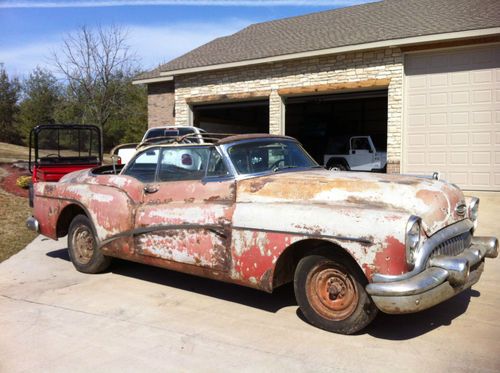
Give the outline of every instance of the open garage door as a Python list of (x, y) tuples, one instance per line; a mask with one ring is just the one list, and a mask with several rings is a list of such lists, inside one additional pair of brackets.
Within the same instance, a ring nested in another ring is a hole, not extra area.
[(198, 105), (193, 106), (193, 124), (197, 127), (201, 128), (208, 132), (223, 133), (269, 133), (269, 100), (259, 100), (257, 101), (250, 101), (226, 103)]
[(325, 95), (290, 97), (286, 99), (286, 109), (285, 126), (287, 135), (297, 138), (318, 163), (324, 165), (324, 154), (331, 154), (346, 153), (349, 146), (349, 139), (354, 136), (370, 136), (378, 152), (386, 153), (387, 145), (387, 90), (357, 92)]
[(431, 174), (435, 171), (441, 172), (443, 178), (458, 185), (463, 189), (500, 191), (500, 44), (487, 46), (410, 54), (405, 57), (405, 103), (405, 116), (403, 160), (403, 172), (412, 173)]

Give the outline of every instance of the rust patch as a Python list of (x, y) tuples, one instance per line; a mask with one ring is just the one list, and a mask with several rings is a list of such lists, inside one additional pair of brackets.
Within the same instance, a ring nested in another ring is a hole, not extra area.
[(374, 261), (375, 266), (378, 272), (382, 274), (397, 275), (407, 272), (408, 268), (406, 261), (405, 245), (396, 238), (391, 236), (386, 238), (384, 248), (380, 251), (376, 253)]
[(372, 280), (373, 275), (374, 271), (373, 270), (373, 266), (366, 263), (363, 263), (362, 267), (365, 274), (369, 282), (373, 281)]
[(250, 185), (250, 192), (254, 193), (259, 191), (266, 186), (267, 183), (272, 182), (272, 180), (268, 178), (258, 178), (258, 179), (251, 182)]
[(422, 200), (426, 205), (433, 206), (440, 206), (440, 208), (428, 209), (428, 213), (426, 215), (426, 220), (435, 221), (441, 221), (451, 212), (448, 209), (448, 202), (444, 194), (437, 192), (423, 189), (417, 192), (416, 197)]
[(211, 202), (216, 202), (221, 201), (221, 197), (218, 195), (214, 196), (212, 196), (208, 198), (204, 199), (204, 202), (210, 203)]
[(376, 181), (357, 179), (329, 178), (323, 180), (315, 175), (312, 180), (310, 175), (302, 175), (302, 178), (297, 175), (281, 174), (270, 177), (239, 181), (239, 185), (242, 193), (249, 193), (261, 196), (276, 198), (282, 198), (292, 200), (314, 200), (320, 193), (339, 190), (354, 192), (366, 192), (370, 190), (376, 190), (380, 188), (380, 184)]
[(47, 184), (45, 184), (45, 188), (44, 190), (45, 194), (50, 195), (54, 193), (55, 189), (55, 185)]
[(394, 207), (393, 207), (387, 203), (380, 201), (372, 201), (352, 196), (348, 196), (350, 197), (347, 197), (346, 202), (354, 204), (361, 205), (365, 208), (370, 208), (387, 210), (390, 209), (394, 210)]

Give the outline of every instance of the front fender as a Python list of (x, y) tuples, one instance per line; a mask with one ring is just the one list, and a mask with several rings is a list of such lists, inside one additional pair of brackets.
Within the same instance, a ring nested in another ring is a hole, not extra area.
[(405, 213), (375, 209), (316, 203), (301, 204), (291, 203), (238, 203), (233, 216), (233, 226), (232, 249), (235, 263), (252, 263), (253, 269), (246, 270), (245, 264), (236, 269), (236, 274), (247, 273), (257, 282), (267, 269), (273, 268), (277, 260), (287, 247), (301, 240), (308, 239), (319, 239), (328, 241), (343, 248), (354, 258), (370, 281), (373, 273), (390, 274), (401, 274), (408, 271), (405, 249), (405, 229), (409, 216)]

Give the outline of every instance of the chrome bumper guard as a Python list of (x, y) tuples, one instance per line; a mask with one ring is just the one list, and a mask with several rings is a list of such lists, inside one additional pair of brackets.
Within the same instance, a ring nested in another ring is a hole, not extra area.
[(499, 243), (496, 237), (474, 237), (471, 246), (458, 256), (439, 256), (430, 259), (428, 268), (411, 278), (390, 282), (375, 282), (367, 285), (366, 289), (379, 309), (385, 313), (396, 314), (417, 312), (431, 307), (470, 287), (478, 281), (484, 268), (484, 258), (497, 258)]
[(37, 232), (35, 233), (39, 233), (39, 222), (33, 217), (31, 217), (26, 220), (26, 227), (31, 230)]

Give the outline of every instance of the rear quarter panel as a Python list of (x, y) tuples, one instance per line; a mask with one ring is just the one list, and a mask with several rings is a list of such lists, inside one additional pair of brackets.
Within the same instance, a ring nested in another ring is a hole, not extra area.
[[(98, 240), (103, 241), (121, 232), (133, 229), (133, 214), (136, 202), (132, 197), (123, 190), (109, 183), (105, 185), (81, 183), (37, 183), (35, 186), (34, 215), (40, 224), (40, 233), (57, 240), (57, 225), (61, 212), (69, 205), (76, 204), (84, 209), (93, 223)], [(105, 179), (116, 178), (116, 176), (100, 176)]]

